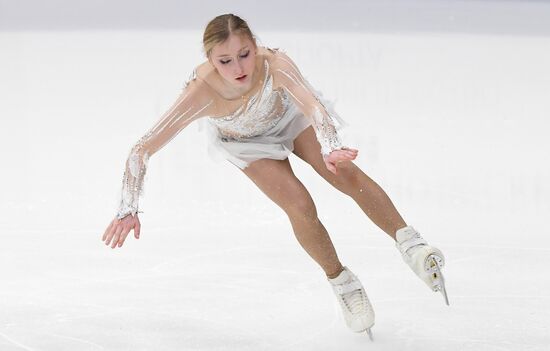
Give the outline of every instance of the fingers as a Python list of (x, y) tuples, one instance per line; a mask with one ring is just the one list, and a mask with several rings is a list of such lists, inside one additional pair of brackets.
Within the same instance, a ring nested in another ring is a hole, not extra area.
[(341, 151), (342, 150), (351, 151), (357, 153), (358, 151), (359, 150), (347, 147), (342, 147)]
[(119, 238), (118, 243), (116, 242), (112, 245), (115, 245), (111, 247), (114, 248), (118, 245), (118, 247), (121, 247), (123, 244), (126, 238), (131, 230), (131, 228), (130, 227), (126, 227), (122, 232)]
[(356, 159), (358, 151), (356, 150), (339, 150), (338, 154), (335, 155), (338, 162), (339, 161), (351, 161)]
[(353, 160), (358, 156), (355, 154), (344, 154), (340, 156), (339, 155), (338, 161), (349, 161)]
[(139, 219), (136, 214), (136, 223), (134, 229), (134, 235), (136, 239), (139, 239), (141, 226)]
[(326, 160), (325, 159), (325, 164), (328, 170), (334, 174), (337, 175), (337, 168), (334, 163), (330, 162)]
[(121, 247), (124, 243), (131, 230), (134, 229), (134, 235), (138, 240), (140, 233), (141, 225), (137, 216), (134, 217), (130, 216), (120, 220), (115, 218), (110, 224), (103, 235), (102, 239), (107, 246), (111, 245), (111, 248)]
[(111, 229), (116, 221), (116, 219), (112, 221), (111, 222), (107, 228), (106, 229), (102, 237), (102, 241), (105, 241), (111, 230)]
[(120, 222), (118, 219), (114, 219), (109, 226), (104, 235), (102, 239), (105, 243), (105, 245), (109, 245), (109, 244), (113, 237), (116, 232), (119, 224), (120, 226)]
[(120, 223), (116, 228), (116, 229), (112, 237), (112, 241), (110, 241), (106, 242), (106, 245), (109, 245), (111, 242), (111, 248), (115, 248), (120, 236), (124, 229), (124, 227), (122, 223)]
[(357, 156), (358, 152), (359, 151), (355, 149), (343, 148), (342, 149), (333, 151), (328, 157), (324, 159), (327, 169), (334, 174), (338, 176), (338, 164), (341, 162), (350, 161), (354, 160)]
[(344, 149), (340, 154), (341, 156), (346, 158), (347, 159), (352, 160), (356, 158), (358, 154), (358, 150), (350, 149)]
[(357, 153), (353, 153), (339, 150), (338, 152), (334, 152), (334, 154), (330, 156), (330, 161), (334, 162), (335, 164), (336, 162), (349, 161), (353, 160), (357, 157)]

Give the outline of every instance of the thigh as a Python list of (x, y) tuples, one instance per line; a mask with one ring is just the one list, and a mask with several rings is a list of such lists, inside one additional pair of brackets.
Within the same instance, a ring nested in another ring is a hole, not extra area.
[(253, 162), (242, 171), (258, 186), (258, 188), (264, 193), (273, 201), (287, 213), (296, 211), (304, 214), (312, 211), (315, 212), (315, 207), (310, 195), (306, 188), (295, 175), (288, 160), (261, 159)]

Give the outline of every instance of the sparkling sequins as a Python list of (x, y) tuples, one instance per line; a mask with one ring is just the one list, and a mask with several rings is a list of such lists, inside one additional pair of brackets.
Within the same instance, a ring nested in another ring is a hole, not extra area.
[[(312, 119), (314, 129), (324, 155), (343, 147), (335, 129), (342, 121), (330, 106), (326, 106), (320, 95), (308, 84), (292, 61), (281, 50), (267, 48), (281, 64), (275, 70), (271, 70), (268, 61), (264, 61), (265, 79), (259, 91), (233, 113), (222, 117), (210, 117), (209, 119), (218, 129), (220, 138), (224, 140), (241, 141), (264, 134), (277, 125), (291, 104), (295, 104), (306, 116)], [(148, 133), (144, 135), (132, 149), (128, 157), (124, 174), (121, 198), (117, 214), (118, 219), (130, 214), (138, 213), (138, 201), (143, 192), (143, 186), (152, 140), (156, 143), (158, 149), (167, 143), (192, 120), (204, 115), (216, 116), (214, 100), (209, 96), (196, 107), (195, 95), (190, 95), (189, 83), (197, 80), (197, 73), (195, 69), (184, 85), (183, 95), (176, 102), (165, 118), (161, 119)], [(285, 78), (288, 84), (281, 84), (275, 89), (275, 75), (280, 79)]]
[[(296, 103), (302, 108), (306, 108), (313, 106), (313, 114), (309, 117), (313, 118), (313, 124), (323, 155), (327, 155), (331, 152), (342, 148), (342, 144), (336, 132), (337, 123), (339, 118), (334, 111), (328, 109), (323, 102), (319, 95), (302, 76), (295, 65), (286, 58), (280, 57), (291, 69), (275, 69), (276, 73), (284, 76), (292, 85), (308, 92), (309, 100), (303, 100), (296, 96), (291, 87), (273, 89), (273, 74), (269, 74), (270, 70), (269, 63), (265, 60), (266, 79), (261, 90), (249, 100), (248, 104), (244, 104), (232, 114), (224, 117), (210, 118), (211, 122), (216, 125), (223, 141), (231, 140), (237, 141), (263, 134), (276, 125), (284, 114), (290, 103)], [(275, 55), (283, 52), (278, 49), (267, 49)]]
[(215, 124), (222, 138), (236, 140), (240, 140), (260, 135), (266, 132), (277, 124), (288, 107), (289, 101), (286, 95), (282, 89), (273, 89), (273, 77), (267, 74), (270, 65), (265, 60), (266, 79), (261, 89), (253, 96), (249, 100), (247, 104), (243, 105), (231, 115), (220, 117), (210, 118), (211, 122)]

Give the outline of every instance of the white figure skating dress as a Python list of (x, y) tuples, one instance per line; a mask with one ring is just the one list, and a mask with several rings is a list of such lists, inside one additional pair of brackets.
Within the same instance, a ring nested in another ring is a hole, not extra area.
[(260, 77), (247, 95), (240, 99), (225, 99), (207, 81), (208, 65), (204, 64), (196, 68), (175, 103), (145, 135), (134, 145), (127, 159), (117, 217), (122, 218), (129, 214), (137, 214), (139, 199), (142, 192), (148, 159), (165, 145), (183, 129), (193, 121), (205, 117), (210, 137), (210, 147), (238, 167), (245, 168), (249, 163), (262, 158), (285, 160), (292, 151), (294, 139), (311, 124), (314, 128), (323, 155), (342, 148), (342, 143), (336, 132), (343, 124), (342, 120), (307, 82), (291, 59), (280, 50), (258, 47), (256, 58), (257, 71)]

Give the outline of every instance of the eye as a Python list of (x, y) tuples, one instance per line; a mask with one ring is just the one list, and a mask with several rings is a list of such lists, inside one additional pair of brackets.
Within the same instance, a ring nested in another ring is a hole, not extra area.
[(239, 56), (242, 58), (245, 58), (249, 55), (250, 51), (247, 51), (247, 52)]
[(218, 61), (222, 64), (224, 64), (224, 65), (230, 62), (232, 60), (224, 60), (226, 61), (223, 60)]

